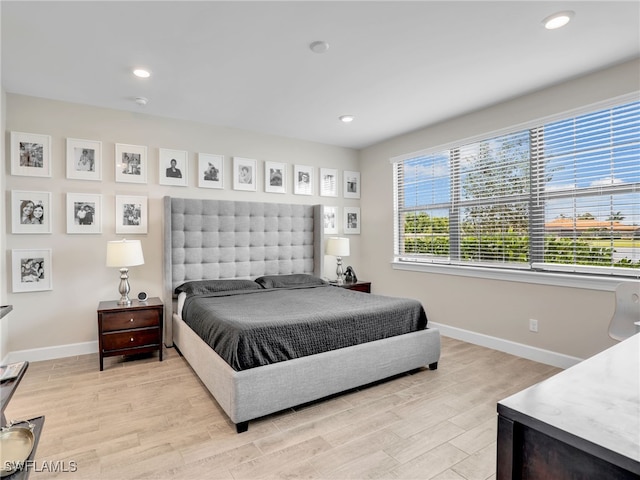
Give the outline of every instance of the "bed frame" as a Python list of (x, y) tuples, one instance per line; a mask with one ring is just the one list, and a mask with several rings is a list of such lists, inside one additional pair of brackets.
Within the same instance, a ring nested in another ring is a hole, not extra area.
[(440, 356), (440, 333), (433, 328), (385, 339), (236, 372), (184, 323), (176, 312), (175, 287), (187, 281), (196, 280), (238, 278), (255, 278), (262, 275), (308, 273), (322, 276), (323, 250), (322, 206), (197, 199), (183, 199), (164, 197), (164, 294), (166, 318), (172, 320), (165, 322), (165, 345), (176, 346), (234, 424), (239, 434), (247, 430), (249, 421), (276, 412), (426, 366), (435, 370)]

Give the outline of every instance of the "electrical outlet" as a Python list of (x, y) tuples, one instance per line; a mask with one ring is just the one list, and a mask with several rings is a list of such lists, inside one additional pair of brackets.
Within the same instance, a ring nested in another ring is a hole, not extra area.
[(537, 333), (538, 331), (538, 320), (536, 319), (529, 319), (529, 331)]

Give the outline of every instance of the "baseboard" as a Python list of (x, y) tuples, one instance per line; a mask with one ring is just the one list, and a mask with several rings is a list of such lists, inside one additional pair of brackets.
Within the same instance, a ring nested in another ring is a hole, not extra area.
[[(518, 356), (534, 361), (565, 369), (570, 367), (582, 361), (582, 359), (514, 342), (499, 338), (429, 321), (429, 325), (439, 329), (442, 335)], [(2, 360), (3, 364), (21, 361), (41, 361), (94, 353), (98, 353), (98, 341), (80, 343), (11, 352)]]
[(535, 347), (499, 338), (433, 322), (429, 322), (429, 325), (438, 328), (442, 335), (507, 353), (541, 363), (564, 369), (568, 368), (582, 361), (582, 359)]
[(22, 361), (27, 361), (31, 362), (47, 360), (96, 353), (98, 352), (98, 341), (88, 342), (56, 346), (10, 352), (2, 363), (4, 364)]

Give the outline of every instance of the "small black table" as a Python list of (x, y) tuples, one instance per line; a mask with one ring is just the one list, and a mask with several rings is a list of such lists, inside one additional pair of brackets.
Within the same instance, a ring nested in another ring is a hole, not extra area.
[(1, 426), (5, 426), (7, 424), (4, 412), (7, 405), (11, 399), (17, 387), (26, 373), (29, 363), (25, 362), (17, 377), (0, 383), (0, 402), (1, 422)]
[[(30, 454), (25, 463), (25, 468), (14, 472), (10, 475), (3, 477), (4, 479), (13, 480), (24, 480), (28, 479), (30, 471), (32, 468), (38, 443), (41, 435), (45, 419), (44, 415), (31, 419), (25, 420), (24, 423), (30, 423), (34, 425), (34, 444)], [(11, 399), (15, 391), (22, 380), (30, 363), (25, 362), (18, 375), (14, 378), (0, 383), (0, 397), (1, 419), (1, 425), (6, 427), (7, 423), (4, 413), (5, 408)]]

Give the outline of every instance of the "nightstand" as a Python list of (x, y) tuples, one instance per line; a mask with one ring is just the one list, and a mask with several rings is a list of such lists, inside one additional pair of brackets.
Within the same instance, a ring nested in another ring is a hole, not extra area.
[(117, 301), (106, 301), (100, 302), (97, 312), (98, 320), (100, 371), (103, 370), (103, 357), (122, 355), (129, 355), (159, 351), (159, 361), (162, 361), (163, 309), (163, 302), (156, 296), (145, 301), (133, 300), (131, 305), (127, 306), (119, 305)]
[(367, 282), (357, 281), (359, 282), (348, 283), (346, 282), (341, 285), (336, 284), (332, 284), (332, 285), (347, 289), (352, 290), (358, 291), (366, 293), (371, 293), (371, 282)]

